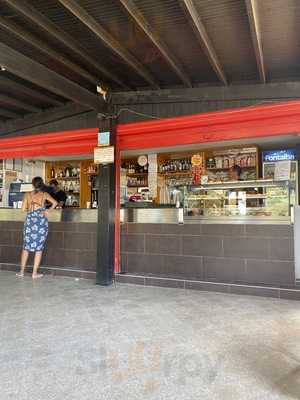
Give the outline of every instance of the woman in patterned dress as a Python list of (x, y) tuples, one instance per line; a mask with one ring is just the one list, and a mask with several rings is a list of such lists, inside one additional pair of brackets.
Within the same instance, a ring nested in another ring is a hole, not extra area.
[[(48, 233), (48, 212), (56, 207), (58, 203), (47, 193), (43, 191), (44, 184), (43, 179), (39, 177), (36, 177), (31, 181), (34, 189), (31, 193), (26, 193), (23, 200), (22, 209), (23, 211), (27, 211), (27, 215), (24, 226), (23, 237), (23, 249), (21, 257), (21, 269), (17, 276), (23, 277), (30, 252), (35, 253), (32, 277), (34, 279), (42, 277), (43, 275), (38, 273), (38, 269), (41, 261), (45, 243)], [(47, 200), (51, 205), (50, 209), (46, 211), (45, 204)]]

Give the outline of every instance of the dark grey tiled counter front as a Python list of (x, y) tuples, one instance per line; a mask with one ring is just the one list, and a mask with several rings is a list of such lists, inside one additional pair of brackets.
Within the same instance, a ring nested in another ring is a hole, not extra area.
[[(77, 276), (84, 276), (95, 271), (96, 257), (96, 237), (97, 223), (54, 222), (49, 222), (49, 233), (43, 258), (42, 265), (45, 267), (58, 273), (66, 270), (65, 274), (72, 275), (71, 271), (77, 271), (81, 273)], [(22, 246), (23, 223), (15, 221), (0, 221), (0, 264), (4, 268), (9, 268), (13, 269), (18, 268)]]
[(123, 272), (177, 277), (185, 279), (195, 279), (222, 282), (234, 282), (256, 284), (294, 285), (295, 281), (294, 263), (293, 232), (292, 226), (286, 225), (220, 224), (187, 224), (183, 225), (171, 224), (153, 224), (127, 223), (121, 226), (121, 266)]

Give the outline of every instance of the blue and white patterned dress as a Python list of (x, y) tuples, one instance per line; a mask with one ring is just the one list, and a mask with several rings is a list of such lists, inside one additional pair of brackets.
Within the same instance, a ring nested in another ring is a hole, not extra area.
[(23, 246), (24, 250), (31, 252), (43, 251), (45, 243), (48, 233), (48, 219), (44, 214), (45, 210), (44, 206), (36, 210), (28, 211), (24, 226), (24, 242)]

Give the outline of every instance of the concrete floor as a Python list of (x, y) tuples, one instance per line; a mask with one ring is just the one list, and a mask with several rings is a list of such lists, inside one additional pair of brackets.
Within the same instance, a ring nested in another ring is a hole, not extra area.
[(122, 285), (107, 288), (97, 287), (89, 281), (47, 277), (34, 282), (28, 277), (19, 280), (10, 272), (0, 272), (0, 400), (28, 400), (116, 400), (169, 399), (175, 400), (252, 399), (300, 399), (300, 302), (170, 289)]

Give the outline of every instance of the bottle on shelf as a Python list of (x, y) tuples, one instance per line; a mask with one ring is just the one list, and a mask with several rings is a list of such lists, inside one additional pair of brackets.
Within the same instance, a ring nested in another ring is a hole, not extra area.
[(56, 177), (55, 172), (55, 171), (53, 164), (50, 172), (50, 175), (52, 179)]

